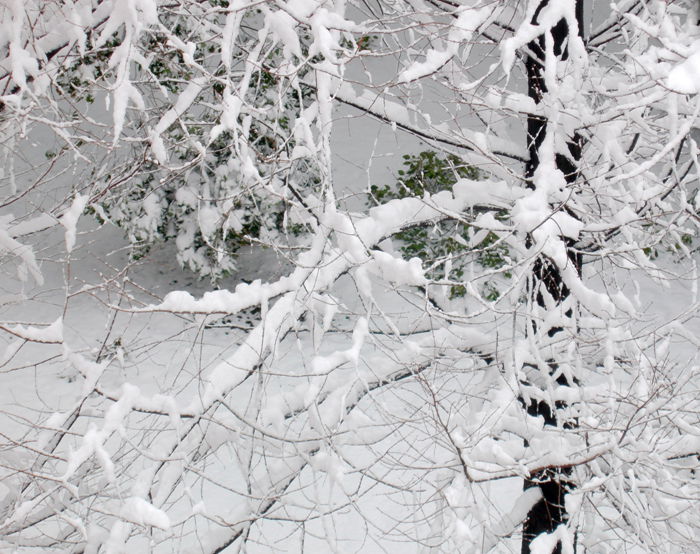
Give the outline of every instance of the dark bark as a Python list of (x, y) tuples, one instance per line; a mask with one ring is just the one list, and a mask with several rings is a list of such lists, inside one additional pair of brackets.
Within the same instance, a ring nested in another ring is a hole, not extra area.
[[(572, 486), (570, 481), (571, 469), (553, 466), (534, 473), (524, 483), (524, 489), (539, 487), (543, 498), (531, 508), (523, 524), (522, 554), (529, 554), (532, 541), (540, 534), (553, 532), (558, 526), (567, 522), (568, 518), (564, 502), (565, 495)], [(534, 300), (540, 307), (545, 308), (545, 294), (557, 305), (568, 299), (570, 292), (563, 282), (559, 271), (555, 264), (545, 257), (541, 257), (534, 262), (531, 292)], [(547, 91), (544, 77), (545, 37), (541, 36), (528, 45), (528, 56), (526, 60), (526, 68), (528, 83), (528, 95), (539, 104)], [(546, 135), (548, 122), (545, 117), (533, 115), (527, 121), (529, 159), (525, 167), (527, 188), (535, 188), (532, 178), (539, 164), (539, 150)], [(578, 177), (578, 162), (581, 156), (582, 138), (576, 134), (568, 141), (566, 153), (556, 153), (555, 164), (564, 175), (568, 184), (573, 185)], [(561, 421), (558, 412), (565, 406), (558, 401), (554, 407), (544, 401), (521, 399), (529, 415), (542, 417), (546, 425), (568, 428), (576, 424), (571, 421)], [(554, 46), (554, 54), (563, 60), (567, 58), (567, 43), (570, 30), (566, 21), (562, 20), (551, 29)], [(581, 257), (573, 251), (573, 241), (565, 239), (568, 248), (568, 257), (580, 275)], [(574, 30), (579, 36), (583, 36), (583, 0), (577, 0), (577, 12), (578, 28)], [(548, 4), (548, 0), (541, 0), (532, 22), (536, 24), (539, 13)], [(551, 337), (562, 331), (559, 327), (541, 330)], [(557, 360), (549, 360), (551, 374), (557, 372)], [(559, 385), (571, 385), (561, 374), (556, 380)], [(561, 554), (561, 544), (557, 544), (554, 554)]]

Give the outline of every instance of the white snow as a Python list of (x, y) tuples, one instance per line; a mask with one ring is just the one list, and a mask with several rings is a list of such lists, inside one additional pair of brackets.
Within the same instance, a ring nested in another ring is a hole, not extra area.
[(566, 525), (560, 525), (553, 533), (549, 534), (544, 533), (537, 536), (532, 542), (530, 546), (530, 550), (531, 554), (552, 554), (557, 546), (557, 544), (561, 544), (561, 550), (562, 554), (574, 554), (575, 551), (571, 535)]
[(161, 118), (151, 132), (151, 145), (153, 153), (159, 163), (165, 164), (167, 160), (167, 155), (160, 135), (168, 129), (194, 102), (206, 84), (206, 79), (202, 77), (195, 77), (187, 86), (178, 97), (173, 107), (168, 110)]
[(57, 219), (53, 216), (49, 214), (41, 214), (41, 215), (25, 220), (23, 220), (8, 226), (7, 230), (10, 235), (15, 238), (45, 230), (50, 228), (57, 224)]
[(7, 326), (0, 326), (5, 330), (18, 337), (25, 340), (34, 342), (50, 344), (59, 344), (63, 342), (63, 319), (60, 317), (52, 323), (43, 327), (19, 325)]
[[(674, 473), (666, 457), (695, 454), (700, 445), (692, 394), (697, 371), (697, 271), (687, 271), (686, 261), (651, 263), (640, 248), (658, 236), (672, 243), (691, 227), (693, 196), (675, 196), (695, 176), (663, 182), (681, 140), (695, 156), (693, 140), (699, 90), (693, 33), (674, 23), (677, 14), (662, 2), (630, 22), (650, 33), (654, 56), (639, 55), (643, 40), (614, 55), (631, 61), (620, 73), (612, 57), (603, 68), (587, 65), (581, 42), (571, 39), (568, 63), (558, 63), (551, 54), (545, 62), (550, 95), (536, 106), (524, 93), (521, 74), (503, 79), (501, 67), (480, 59), (491, 17), (510, 17), (516, 32), (502, 47), (502, 66), (509, 72), (517, 51), (561, 18), (572, 18), (573, 1), (550, 2), (536, 26), (510, 5), (470, 0), (435, 22), (421, 9), (386, 23), (389, 31), (362, 53), (350, 45), (373, 35), (373, 24), (346, 20), (358, 15), (350, 1), (231, 2), (197, 11), (197, 33), (179, 39), (157, 18), (169, 7), (155, 0), (10, 2), (0, 12), (1, 67), (25, 91), (3, 97), (10, 122), (23, 126), (6, 146), (23, 153), (26, 131), (41, 151), (45, 143), (36, 125), (56, 125), (59, 139), (111, 127), (100, 101), (76, 123), (40, 118), (42, 109), (59, 116), (54, 99), (40, 96), (59, 63), (45, 58), (52, 43), (68, 64), (94, 34), (98, 48), (116, 31), (125, 42), (115, 50), (104, 90), (110, 90), (115, 139), (108, 163), (121, 162), (121, 146), (149, 144), (163, 178), (139, 204), (144, 228), (155, 233), (172, 194), (167, 176), (192, 172), (174, 194), (180, 208), (197, 210), (177, 240), (190, 247), (199, 230), (207, 242), (229, 228), (240, 230), (244, 213), (234, 208), (238, 191), (219, 206), (197, 178), (208, 173), (210, 141), (230, 130), (235, 160), (215, 168), (216, 179), (243, 176), (258, 192), (296, 203), (280, 183), (289, 163), (320, 166), (318, 197), (310, 198), (314, 231), (273, 253), (252, 248), (234, 275), (214, 290), (172, 266), (174, 255), (167, 244), (138, 261), (129, 259), (116, 229), (90, 230), (89, 218), (79, 221), (89, 199), (100, 202), (100, 181), (69, 189), (91, 169), (77, 162), (55, 180), (45, 198), (35, 198), (20, 168), (2, 178), (13, 194), (30, 192), (0, 217), (0, 247), (5, 255), (2, 467), (22, 469), (0, 475), (1, 548), (38, 548), (63, 528), (87, 553), (221, 547), (240, 533), (261, 551), (282, 545), (310, 552), (393, 548), (394, 531), (436, 551), (516, 550), (520, 524), (541, 494), (537, 487), (522, 491), (522, 479), (546, 465), (577, 464), (593, 475), (564, 500), (572, 519), (587, 527), (589, 505), (616, 490), (631, 513), (651, 503), (654, 514), (635, 513), (652, 530), (671, 514), (680, 541), (693, 522), (692, 493), (674, 485), (685, 468)], [(404, 260), (389, 246), (391, 235), (414, 224), (431, 228), (443, 218), (459, 219), (474, 228), (470, 242), (437, 270), (448, 276), (470, 247), (492, 232), (508, 248), (508, 271), (471, 264), (460, 280), (468, 295), (450, 300), (419, 258)], [(460, 179), (452, 190), (366, 209), (362, 186), (391, 182), (400, 154), (427, 147), (407, 140), (405, 128), (479, 166), (483, 179)], [(259, 106), (248, 102), (260, 65), (283, 60), (274, 70), (281, 90), (302, 85), (315, 92), (288, 122), (275, 147), (291, 152), (263, 171), (251, 127), (279, 107), (272, 89)], [(161, 47), (181, 55), (192, 77), (179, 96), (148, 86), (144, 46), (152, 37), (166, 37)], [(532, 263), (544, 255), (555, 263), (572, 296), (542, 307), (530, 300)], [(523, 186), (521, 159), (527, 157), (522, 126), (531, 112), (550, 119), (532, 191)], [(555, 165), (568, 135), (583, 127), (586, 135), (585, 178), (574, 192)], [(524, 412), (519, 398), (566, 402), (584, 429), (561, 429)], [(567, 255), (566, 239), (614, 238), (587, 256), (584, 275), (579, 275)], [(561, 541), (567, 554), (574, 550), (571, 528), (538, 537), (530, 550), (549, 553)], [(203, 126), (180, 144), (196, 151), (201, 167), (180, 164), (171, 132)], [(40, 12), (71, 11), (70, 21), (44, 36), (42, 26), (27, 27)], [(401, 74), (384, 57), (387, 42), (419, 39), (395, 55), (410, 61)], [(557, 358), (557, 371), (584, 377), (579, 386), (558, 386), (548, 360)], [(672, 214), (678, 227), (646, 231), (656, 213)], [(199, 39), (214, 41), (203, 67), (194, 59)], [(668, 293), (646, 280), (633, 291), (633, 283), (648, 271), (668, 285)], [(324, 59), (295, 76), (304, 51)], [(500, 296), (484, 302), (481, 286), (496, 282)], [(356, 133), (338, 141), (340, 120)], [(210, 95), (211, 78), (223, 86), (223, 95)], [(366, 114), (381, 120), (382, 136)], [(36, 283), (13, 279), (31, 272)], [(284, 260), (273, 268), (266, 264), (274, 255)], [(382, 143), (365, 157), (367, 143)], [(642, 129), (636, 149), (628, 143)]]
[(76, 194), (71, 205), (59, 219), (60, 224), (65, 228), (65, 238), (66, 250), (69, 254), (75, 245), (76, 239), (76, 235), (77, 223), (80, 216), (82, 214), (89, 199), (87, 196)]
[(25, 281), (27, 270), (31, 273), (34, 279), (39, 285), (43, 284), (44, 280), (33, 250), (29, 245), (22, 244), (10, 236), (7, 230), (0, 226), (0, 252), (8, 252), (18, 257), (22, 260), (22, 264), (18, 268), (17, 273), (20, 280)]
[(419, 286), (423, 285), (427, 282), (422, 265), (422, 261), (418, 258), (412, 258), (407, 261), (390, 254), (375, 249), (372, 253), (376, 266), (382, 278), (387, 281), (399, 285), (408, 285)]
[(529, 511), (542, 497), (542, 493), (540, 487), (530, 487), (520, 494), (510, 511), (502, 517), (502, 519), (487, 531), (487, 535), (490, 540), (484, 545), (484, 551), (487, 552), (494, 547), (501, 538), (510, 534), (524, 521)]
[(672, 90), (684, 94), (696, 94), (700, 89), (700, 51), (689, 57), (670, 71), (668, 77), (668, 87)]
[(470, 40), (473, 34), (489, 17), (494, 15), (494, 10), (488, 6), (477, 8), (465, 6), (461, 10), (450, 30), (444, 50), (429, 49), (425, 55), (425, 60), (421, 62), (415, 62), (409, 67), (400, 73), (398, 79), (398, 83), (408, 83), (425, 77), (434, 73), (452, 59), (457, 53), (461, 45)]
[(271, 11), (265, 10), (267, 12), (265, 16), (273, 35), (276, 39), (282, 43), (287, 57), (292, 54), (301, 59), (302, 53), (296, 28), (297, 23), (291, 15), (282, 10)]
[(128, 521), (141, 525), (153, 526), (163, 530), (168, 530), (170, 527), (170, 520), (165, 512), (157, 508), (142, 498), (136, 497), (131, 497), (126, 500), (121, 511), (121, 517)]

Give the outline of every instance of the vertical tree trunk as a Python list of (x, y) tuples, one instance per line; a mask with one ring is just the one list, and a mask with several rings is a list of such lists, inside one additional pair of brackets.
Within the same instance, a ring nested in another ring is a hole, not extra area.
[[(530, 554), (532, 541), (540, 534), (553, 532), (559, 525), (565, 524), (568, 518), (564, 502), (565, 493), (571, 488), (569, 481), (572, 469), (554, 466), (544, 469), (532, 475), (524, 482), (524, 488), (539, 487), (543, 498), (531, 508), (523, 524), (522, 554)], [(568, 298), (570, 291), (563, 283), (558, 268), (545, 257), (540, 257), (534, 264), (531, 290), (534, 300), (540, 308), (545, 308), (545, 293), (558, 305)], [(539, 104), (547, 91), (544, 76), (545, 38), (541, 36), (530, 44), (526, 65), (528, 84), (528, 95)], [(546, 135), (548, 123), (545, 117), (532, 115), (528, 119), (528, 141), (529, 159), (525, 169), (528, 187), (535, 188), (532, 178), (539, 164), (539, 149)], [(565, 176), (567, 183), (573, 184), (578, 176), (577, 162), (581, 155), (581, 137), (573, 136), (568, 143), (569, 155), (556, 154), (556, 166)], [(560, 420), (556, 412), (563, 407), (558, 401), (554, 407), (542, 400), (522, 400), (529, 415), (542, 417), (546, 425), (567, 427), (574, 423)], [(554, 54), (562, 59), (567, 59), (567, 40), (571, 31), (563, 19), (551, 31), (554, 44)], [(578, 29), (572, 30), (582, 36), (583, 0), (577, 0), (576, 5)], [(579, 274), (581, 269), (581, 257), (570, 248), (567, 255)], [(546, 329), (529, 328), (528, 332), (546, 333), (550, 338), (563, 331), (560, 327)], [(548, 4), (548, 0), (542, 0), (532, 20), (535, 24), (542, 9)], [(563, 374), (556, 379), (559, 385), (571, 385)], [(553, 374), (557, 369), (557, 360), (548, 361)], [(555, 554), (560, 554), (563, 546), (559, 543), (554, 550)], [(574, 242), (565, 238), (567, 246), (572, 247)]]

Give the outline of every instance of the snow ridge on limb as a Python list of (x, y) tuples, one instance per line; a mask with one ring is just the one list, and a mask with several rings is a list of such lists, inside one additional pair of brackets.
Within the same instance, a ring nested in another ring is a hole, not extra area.
[(450, 26), (449, 34), (446, 40), (446, 48), (442, 50), (431, 49), (426, 52), (425, 61), (415, 62), (409, 67), (400, 73), (398, 79), (398, 83), (406, 83), (423, 78), (434, 73), (450, 61), (458, 52), (459, 48), (469, 41), (477, 31), (495, 17), (496, 13), (491, 6), (485, 6), (478, 8), (467, 6), (461, 6), (455, 12), (456, 18)]
[[(370, 261), (369, 250), (381, 241), (406, 226), (421, 222), (440, 219), (442, 206), (449, 206), (450, 210), (466, 209), (475, 200), (464, 195), (458, 200), (447, 191), (421, 199), (413, 198), (398, 199), (372, 209), (369, 217), (352, 221), (350, 235), (345, 224), (351, 221), (333, 210), (330, 215), (321, 222), (321, 227), (327, 231), (316, 237), (313, 246), (297, 260), (297, 267), (292, 274), (275, 284), (266, 286), (255, 284), (221, 296), (223, 303), (212, 306), (214, 313), (236, 313), (225, 311), (227, 307), (239, 310), (271, 299), (280, 289), (289, 288), (269, 309), (263, 321), (251, 333), (230, 359), (224, 362), (210, 374), (205, 395), (196, 401), (205, 409), (214, 399), (225, 395), (252, 372), (258, 363), (267, 356), (273, 346), (272, 341), (284, 336), (295, 324), (295, 317), (307, 310), (305, 300), (309, 295), (323, 293), (341, 276), (357, 264)], [(197, 302), (211, 302), (211, 295), (199, 301), (177, 294), (174, 299), (164, 298), (172, 312), (200, 312), (204, 305)], [(341, 249), (328, 248), (326, 241), (332, 229), (336, 231)], [(349, 246), (347, 240), (352, 240), (354, 246)]]
[(11, 334), (26, 341), (48, 344), (62, 344), (63, 340), (63, 321), (60, 316), (56, 321), (44, 327), (20, 325), (8, 325), (0, 324), (0, 330)]
[[(459, 217), (459, 212), (477, 206), (492, 206), (501, 207), (510, 203), (520, 194), (519, 190), (506, 186), (504, 182), (472, 181), (463, 178), (455, 185), (453, 193), (445, 191), (422, 198), (401, 198), (372, 208), (368, 217), (349, 218), (334, 211), (320, 224), (328, 233), (332, 230), (337, 232), (344, 251), (350, 255), (350, 263), (340, 266), (332, 274), (341, 274), (351, 267), (353, 263), (369, 262), (369, 251), (386, 237), (393, 235), (404, 228), (449, 217)], [(234, 292), (223, 290), (206, 292), (200, 300), (183, 291), (168, 292), (161, 303), (148, 306), (133, 311), (146, 312), (163, 311), (177, 313), (210, 314), (234, 314), (286, 293), (298, 290), (309, 278), (309, 269), (319, 262), (318, 249), (324, 248), (327, 234), (315, 238), (314, 246), (298, 258), (294, 272), (274, 283), (263, 283), (259, 280), (249, 283), (238, 283)], [(332, 252), (325, 257), (330, 262), (338, 252)], [(323, 283), (332, 283), (334, 279), (330, 278)]]
[(19, 257), (22, 263), (18, 266), (17, 271), (19, 277), (22, 281), (26, 281), (29, 272), (39, 285), (43, 284), (44, 280), (33, 250), (31, 246), (21, 243), (10, 236), (6, 229), (0, 227), (0, 251), (8, 252), (15, 256)]
[[(4, 63), (7, 92), (18, 95), (3, 108), (20, 154), (24, 134), (52, 128), (67, 147), (46, 156), (57, 174), (77, 159), (93, 200), (124, 192), (121, 205), (100, 212), (101, 221), (127, 221), (134, 246), (175, 237), (179, 255), (223, 269), (239, 242), (263, 243), (297, 265), (281, 280), (267, 278), (199, 295), (177, 291), (143, 309), (131, 309), (131, 285), (157, 299), (154, 280), (129, 260), (102, 284), (63, 281), (59, 292), (69, 325), (82, 318), (87, 293), (114, 308), (101, 339), (93, 328), (80, 335), (82, 353), (64, 350), (69, 374), (54, 382), (62, 403), (40, 428), (26, 420), (27, 435), (4, 429), (0, 503), (4, 546), (19, 550), (275, 550), (278, 536), (300, 550), (395, 549), (398, 539), (445, 552), (517, 549), (523, 522), (563, 479), (571, 485), (553, 507), (567, 525), (526, 532), (530, 551), (576, 548), (692, 551), (697, 541), (698, 382), (696, 317), (697, 151), (692, 134), (697, 106), (689, 74), (698, 28), (682, 9), (691, 3), (619, 1), (616, 12), (577, 56), (574, 43), (564, 57), (559, 40), (572, 3), (549, 1), (533, 24), (539, 2), (474, 1), (364, 2), (355, 0), (104, 2), (103, 20), (92, 20), (97, 1), (13, 4), (25, 20), (14, 66)], [(355, 187), (346, 191), (331, 127), (345, 112), (351, 133), (365, 142), (379, 121), (392, 136), (370, 154), (382, 157), (393, 142), (414, 168), (396, 177), (396, 196), (377, 194), (375, 209)], [(6, 324), (17, 333), (3, 356), (3, 379), (20, 374), (39, 386), (54, 373), (19, 365), (44, 347), (24, 340), (53, 338), (39, 325)], [(56, 64), (36, 53), (45, 36), (36, 14), (53, 23), (60, 12), (69, 18)], [(435, 156), (412, 156), (411, 133), (454, 154), (436, 171)], [(84, 275), (80, 257), (42, 246), (41, 256), (66, 264), (64, 276)], [(48, 220), (20, 215), (18, 227), (5, 226), (10, 238), (23, 243)], [(520, 49), (541, 78), (530, 97), (523, 94)], [(119, 102), (102, 111), (105, 91), (115, 91), (124, 60), (128, 62)], [(254, 208), (269, 216), (264, 233), (246, 219)], [(223, 317), (248, 309), (246, 329)], [(56, 85), (39, 97), (43, 68)], [(6, 242), (8, 267), (25, 261)], [(93, 49), (107, 22), (117, 32)], [(37, 200), (24, 192), (19, 171), (14, 197)], [(114, 111), (124, 127), (114, 145)], [(2, 11), (8, 33), (18, 19)], [(129, 31), (132, 51), (119, 50)], [(438, 238), (444, 250), (426, 254)], [(519, 165), (534, 152), (539, 163)], [(659, 303), (668, 315), (654, 316)]]
[[(263, 319), (229, 358), (212, 371), (207, 379), (205, 388), (182, 413), (202, 417), (224, 402), (230, 392), (247, 379), (274, 351), (276, 342), (285, 336), (307, 308), (304, 298), (324, 291), (355, 263), (357, 256), (339, 256), (340, 252), (327, 246), (327, 238), (332, 229), (338, 228), (337, 214), (333, 213), (328, 218), (334, 225), (322, 225), (327, 231), (316, 238), (315, 246), (299, 258), (297, 268), (285, 282), (294, 284), (293, 289), (283, 294), (267, 311)], [(356, 221), (354, 228), (366, 250), (412, 220), (427, 221), (441, 216), (441, 209), (448, 204), (452, 210), (456, 208), (454, 197), (447, 192), (430, 198), (420, 199), (404, 199), (373, 209), (370, 217)], [(434, 348), (478, 348), (488, 342), (488, 338), (479, 332), (456, 328), (444, 330), (444, 340), (434, 333), (425, 336), (425, 341), (433, 347), (426, 351), (426, 362), (435, 355)], [(355, 394), (365, 393), (368, 382), (382, 383), (391, 379), (385, 375), (372, 373), (362, 379), (351, 381), (351, 388), (347, 389), (348, 382), (344, 379), (338, 388), (331, 385), (329, 392), (318, 391), (318, 400), (337, 414), (337, 398), (343, 397), (345, 402)], [(178, 441), (164, 448), (173, 457), (179, 443), (196, 430), (196, 423), (187, 425), (179, 434)], [(258, 288), (237, 290), (235, 294), (241, 301), (260, 302), (261, 296), (251, 297), (251, 289), (260, 292)], [(464, 207), (477, 200), (483, 201), (485, 197), (473, 198), (463, 194), (460, 202)], [(495, 186), (494, 202), (503, 202), (503, 190)], [(407, 352), (409, 358), (399, 358), (400, 367), (417, 352), (414, 345)], [(331, 425), (334, 420), (319, 414), (325, 426)], [(304, 457), (299, 457), (299, 469), (305, 465)], [(341, 224), (340, 232), (347, 231)], [(171, 307), (177, 310), (177, 304)]]
[[(382, 356), (376, 356), (364, 362), (365, 369), (359, 374), (355, 372), (350, 375), (334, 373), (331, 380), (324, 379), (324, 387), (315, 389), (313, 383), (308, 386), (313, 390), (314, 406), (309, 407), (308, 390), (301, 390), (270, 398), (262, 413), (265, 422), (274, 427), (276, 422), (287, 420), (301, 415), (308, 410), (313, 410), (316, 430), (328, 432), (341, 436), (349, 431), (359, 432), (347, 416), (354, 410), (363, 398), (379, 388), (413, 378), (430, 368), (432, 361), (443, 351), (458, 348), (465, 352), (473, 352), (479, 356), (483, 347), (491, 342), (488, 336), (460, 325), (433, 333), (427, 333), (422, 337), (413, 337), (411, 341)], [(228, 525), (213, 532), (207, 542), (207, 550), (215, 553), (222, 552), (241, 537), (258, 519), (263, 518), (278, 505), (279, 499), (298, 477), (302, 469), (313, 462), (313, 456), (319, 452), (319, 440), (312, 435), (308, 438), (301, 437), (292, 458), (285, 457), (285, 464), (279, 468), (279, 472), (265, 476), (265, 481), (259, 482), (261, 500), (246, 509), (232, 510), (227, 519)]]

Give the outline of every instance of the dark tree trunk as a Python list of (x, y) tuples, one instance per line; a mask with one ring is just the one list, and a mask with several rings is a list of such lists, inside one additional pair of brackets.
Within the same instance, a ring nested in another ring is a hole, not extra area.
[[(551, 533), (560, 525), (566, 523), (568, 518), (564, 502), (565, 495), (571, 487), (570, 481), (571, 469), (553, 466), (533, 474), (524, 482), (524, 488), (539, 487), (543, 498), (531, 508), (523, 524), (522, 554), (530, 554), (530, 546), (535, 537), (543, 533)], [(534, 263), (531, 291), (535, 302), (541, 307), (545, 308), (545, 294), (558, 305), (566, 300), (570, 292), (563, 283), (558, 268), (545, 257), (541, 257)], [(529, 52), (526, 61), (529, 95), (536, 103), (540, 103), (546, 91), (544, 76), (545, 38), (542, 36), (528, 45)], [(531, 115), (528, 119), (528, 142), (529, 158), (526, 168), (527, 187), (535, 188), (532, 178), (539, 164), (539, 150), (546, 135), (548, 123), (545, 117)], [(557, 167), (565, 176), (567, 183), (573, 184), (578, 177), (578, 161), (581, 155), (582, 138), (576, 135), (568, 141), (568, 156), (557, 152), (555, 161)], [(530, 415), (542, 417), (546, 425), (568, 427), (576, 423), (569, 421), (560, 421), (557, 412), (564, 406), (559, 403), (553, 407), (545, 401), (523, 399), (522, 403)], [(554, 54), (562, 59), (567, 59), (567, 40), (571, 31), (563, 19), (551, 30), (554, 46)], [(582, 36), (583, 0), (577, 0), (576, 10), (579, 27), (572, 31)], [(567, 255), (580, 275), (581, 257), (570, 248)], [(551, 337), (562, 331), (560, 327), (539, 330)], [(542, 0), (533, 18), (533, 23), (537, 22), (540, 11), (548, 4), (548, 0)], [(571, 385), (561, 374), (556, 380), (559, 385)], [(557, 360), (548, 361), (553, 374), (557, 369)], [(557, 544), (554, 554), (561, 554), (561, 544)], [(573, 247), (573, 241), (565, 238), (566, 246)]]

